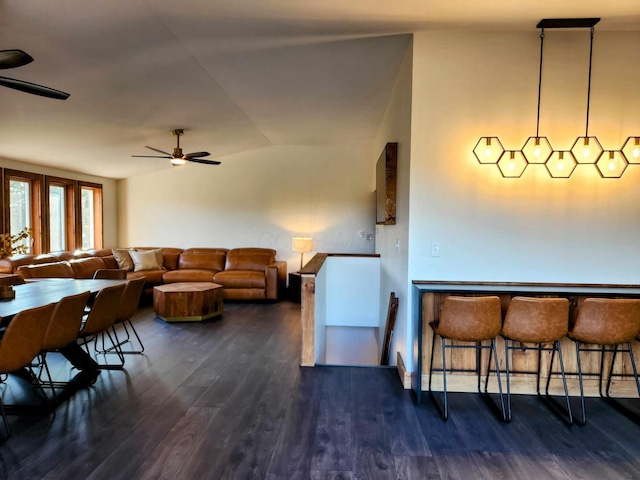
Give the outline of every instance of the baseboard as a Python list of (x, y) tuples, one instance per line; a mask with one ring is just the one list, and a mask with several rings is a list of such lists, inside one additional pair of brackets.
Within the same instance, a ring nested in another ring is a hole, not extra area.
[[(477, 377), (473, 375), (459, 374), (447, 374), (447, 390), (451, 392), (468, 392), (473, 393), (477, 392)], [(612, 380), (611, 391), (613, 397), (635, 398), (638, 394), (634, 379), (620, 380)], [(535, 394), (535, 376), (533, 383), (530, 376), (513, 376), (511, 380), (511, 393), (516, 394)], [(592, 378), (585, 378), (583, 383), (585, 397), (599, 397), (599, 380)], [(549, 394), (556, 395), (564, 395), (560, 376), (553, 375)], [(576, 377), (567, 377), (567, 385), (570, 396), (579, 396), (579, 383)], [(433, 374), (433, 389), (439, 391), (443, 389), (442, 374), (438, 372)], [(493, 375), (489, 378), (488, 391), (492, 393), (498, 392), (497, 378)], [(428, 373), (423, 373), (422, 378), (423, 391), (427, 390), (429, 377)], [(543, 389), (547, 378), (542, 378), (541, 384)], [(502, 382), (503, 391), (506, 387), (504, 376)]]
[(401, 356), (400, 352), (397, 352), (397, 368), (400, 379), (404, 389), (411, 389), (411, 373), (406, 371), (406, 368)]

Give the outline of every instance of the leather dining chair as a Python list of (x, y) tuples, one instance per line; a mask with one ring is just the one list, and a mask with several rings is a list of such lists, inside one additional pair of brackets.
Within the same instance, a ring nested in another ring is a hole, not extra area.
[[(537, 375), (536, 390), (538, 395), (550, 407), (552, 412), (569, 425), (573, 425), (573, 418), (566, 379), (560, 341), (567, 333), (569, 325), (569, 301), (565, 298), (549, 298), (521, 297), (517, 296), (511, 298), (501, 332), (505, 345), (505, 368), (507, 387), (507, 417), (511, 421), (511, 374), (533, 374)], [(510, 367), (510, 351), (526, 351), (533, 350), (538, 352), (537, 369), (534, 371), (512, 371)], [(549, 393), (553, 364), (557, 353), (566, 404), (566, 409), (562, 408)], [(547, 374), (546, 390), (543, 396), (540, 391), (541, 364), (542, 352), (552, 351)]]
[(62, 298), (56, 305), (44, 337), (42, 347), (40, 353), (40, 359), (42, 366), (39, 378), (42, 380), (42, 371), (46, 372), (47, 378), (44, 382), (48, 384), (55, 398), (56, 394), (55, 389), (55, 385), (52, 379), (46, 359), (47, 353), (57, 351), (75, 341), (82, 324), (85, 306), (86, 306), (90, 296), (90, 291)]
[(93, 276), (93, 279), (127, 279), (127, 274), (126, 270), (116, 269), (97, 269)]
[[(633, 353), (632, 341), (640, 334), (640, 300), (633, 299), (586, 298), (579, 307), (575, 323), (567, 335), (575, 343), (580, 390), (581, 404), (581, 414), (578, 423), (582, 425), (586, 424), (586, 418), (582, 370), (580, 353), (585, 351), (600, 352), (601, 358), (599, 372), (589, 372), (599, 376), (599, 394), (624, 414), (640, 424), (640, 419), (637, 415), (612, 398), (610, 394), (611, 381), (614, 376), (626, 376), (630, 374), (614, 374), (614, 366), (618, 352), (625, 352), (629, 354), (632, 372), (638, 392), (640, 396), (640, 383)], [(606, 389), (603, 393), (604, 365), (604, 356), (607, 351), (612, 353)], [(593, 345), (601, 347), (594, 349)]]
[[(431, 397), (442, 419), (446, 421), (448, 417), (447, 371), (454, 372), (467, 371), (446, 366), (446, 350), (460, 348), (476, 350), (476, 372), (478, 380), (478, 392), (502, 421), (507, 421), (498, 361), (495, 343), (495, 338), (499, 335), (501, 327), (501, 302), (499, 297), (493, 296), (468, 297), (464, 296), (448, 296), (444, 300), (438, 321), (430, 322), (433, 333), (428, 390)], [(487, 389), (486, 380), (484, 391), (481, 391), (481, 357), (480, 353), (484, 348), (489, 350), (489, 364), (494, 359), (497, 379), (500, 402), (500, 409), (491, 401)], [(434, 372), (441, 372), (443, 380), (443, 401), (441, 406), (432, 387), (432, 377)], [(433, 368), (436, 336), (441, 337), (442, 368)], [(487, 340), (489, 344), (483, 344)]]
[[(126, 285), (114, 323), (112, 326), (112, 331), (116, 343), (122, 354), (142, 354), (144, 351), (144, 346), (131, 320), (138, 308), (140, 300), (146, 281), (144, 277), (129, 280)], [(127, 324), (136, 338), (140, 346), (140, 350), (122, 350), (122, 345), (130, 342), (130, 336)], [(104, 340), (105, 332), (101, 333), (103, 349), (96, 351), (99, 353), (115, 353), (116, 345), (106, 348)], [(116, 329), (121, 324), (127, 337), (121, 341), (119, 340)]]
[[(126, 284), (107, 287), (99, 291), (95, 298), (78, 335), (81, 345), (84, 345), (86, 351), (90, 355), (88, 344), (89, 341), (96, 339), (98, 334), (105, 332), (110, 336), (108, 331), (112, 326), (115, 320)], [(116, 352), (121, 362), (120, 364), (98, 364), (98, 369), (122, 369), (124, 364), (124, 358), (117, 345)], [(118, 345), (111, 339), (113, 344)]]
[[(41, 350), (44, 337), (55, 307), (53, 303), (41, 307), (25, 310), (15, 315), (10, 322), (0, 341), (0, 373), (11, 373), (26, 367), (38, 386), (37, 378), (31, 369), (31, 363)], [(2, 398), (0, 396), (0, 413), (2, 415), (7, 435), (8, 439), (11, 434)]]

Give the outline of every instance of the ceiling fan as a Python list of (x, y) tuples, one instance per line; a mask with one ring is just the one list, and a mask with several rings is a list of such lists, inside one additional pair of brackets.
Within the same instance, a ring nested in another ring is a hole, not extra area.
[[(70, 95), (67, 93), (47, 87), (24, 81), (0, 76), (0, 85), (27, 93), (65, 101)], [(0, 69), (9, 69), (23, 66), (33, 62), (33, 58), (22, 50), (15, 49), (13, 50), (0, 50)]]
[(221, 161), (208, 160), (199, 157), (205, 157), (211, 154), (208, 152), (198, 152), (183, 154), (182, 150), (180, 147), (180, 136), (184, 134), (184, 129), (176, 129), (171, 132), (177, 137), (177, 145), (172, 154), (149, 146), (144, 147), (148, 149), (163, 154), (163, 156), (151, 155), (132, 155), (132, 157), (145, 158), (157, 158), (170, 159), (172, 165), (176, 166), (183, 165), (187, 162), (192, 162), (210, 165), (220, 165)]

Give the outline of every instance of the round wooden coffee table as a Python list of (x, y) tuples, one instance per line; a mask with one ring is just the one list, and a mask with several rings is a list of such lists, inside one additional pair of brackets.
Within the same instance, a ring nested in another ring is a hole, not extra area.
[(158, 317), (167, 322), (202, 321), (221, 314), (223, 310), (223, 287), (218, 284), (206, 282), (185, 282), (183, 283), (172, 283), (154, 287), (153, 299), (154, 309)]

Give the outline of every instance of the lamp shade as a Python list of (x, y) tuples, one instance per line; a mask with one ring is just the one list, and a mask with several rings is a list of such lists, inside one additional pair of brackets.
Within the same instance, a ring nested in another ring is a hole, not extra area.
[(312, 251), (313, 243), (312, 239), (308, 237), (293, 237), (292, 242), (292, 248), (294, 252), (307, 253)]
[(585, 136), (583, 137), (578, 137), (571, 149), (573, 155), (578, 164), (595, 164), (602, 154), (603, 152), (603, 148), (597, 138), (593, 136)]
[(634, 164), (640, 164), (640, 137), (629, 137), (626, 141), (622, 148), (622, 152), (629, 163)]
[(481, 137), (474, 148), (473, 153), (480, 164), (496, 164), (503, 154), (505, 150), (497, 137)]
[(571, 151), (554, 151), (551, 156), (547, 161), (545, 165), (549, 173), (552, 178), (569, 178), (573, 172), (577, 165), (577, 163)]
[(597, 163), (596, 166), (602, 178), (620, 178), (626, 169), (629, 163), (621, 151), (609, 150), (611, 151), (604, 151)]
[(508, 178), (520, 178), (525, 170), (528, 164), (522, 152), (523, 151), (507, 150), (501, 157), (497, 165), (503, 177)]

